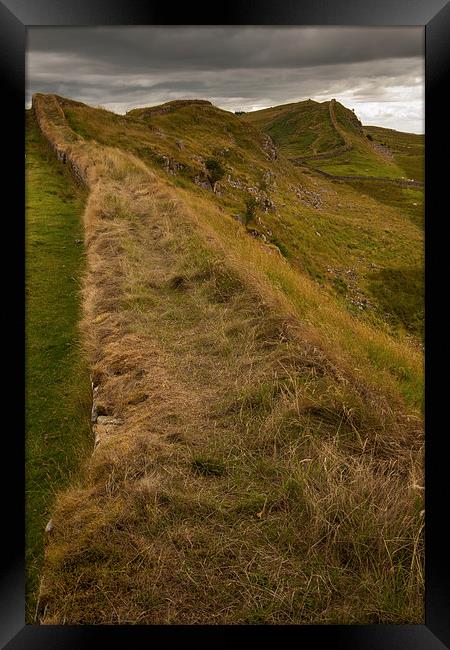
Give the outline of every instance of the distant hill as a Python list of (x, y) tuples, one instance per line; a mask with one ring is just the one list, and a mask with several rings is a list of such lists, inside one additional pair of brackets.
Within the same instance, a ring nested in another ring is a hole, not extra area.
[(301, 162), (305, 161), (326, 172), (338, 175), (357, 175), (396, 178), (411, 178), (419, 181), (423, 180), (424, 137), (398, 132), (380, 127), (364, 127), (353, 111), (334, 100), (320, 103), (308, 100), (303, 102), (293, 103), (253, 112), (247, 113), (240, 119), (257, 127), (270, 135), (286, 155)]

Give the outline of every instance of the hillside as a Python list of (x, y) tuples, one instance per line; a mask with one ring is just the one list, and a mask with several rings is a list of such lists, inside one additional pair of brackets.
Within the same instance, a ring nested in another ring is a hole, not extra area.
[(318, 169), (333, 175), (373, 177), (382, 178), (423, 180), (423, 136), (397, 132), (379, 127), (364, 127), (353, 111), (334, 100), (321, 103), (309, 100), (302, 102), (289, 104), (244, 114), (241, 118), (244, 122), (254, 126), (270, 135), (286, 156), (299, 163), (308, 163)]
[[(137, 109), (124, 116), (63, 100), (65, 116), (72, 129), (82, 137), (105, 145), (118, 147), (137, 156), (150, 167), (164, 170), (173, 178), (176, 185), (198, 196), (211, 198), (211, 189), (203, 162), (209, 158), (218, 159), (226, 171), (225, 179), (218, 184), (214, 202), (228, 213), (242, 217), (248, 195), (256, 196), (259, 206), (252, 228), (253, 234), (276, 246), (289, 263), (334, 293), (351, 313), (388, 330), (421, 338), (423, 317), (423, 233), (420, 227), (423, 209), (423, 193), (422, 189), (380, 185), (351, 189), (350, 184), (337, 186), (305, 167), (296, 167), (265, 134), (228, 112), (219, 109), (206, 102), (177, 102), (147, 109)], [(351, 120), (356, 119), (350, 110)]]
[(329, 109), (329, 102), (319, 103), (312, 100), (308, 100), (303, 102), (293, 103), (247, 113), (242, 116), (242, 120), (269, 134), (272, 138), (288, 156), (294, 157), (317, 156), (329, 151), (339, 149), (344, 143), (330, 120)]
[[(37, 612), (43, 623), (284, 623), (421, 622), (423, 618), (422, 528), (422, 357), (419, 342), (421, 304), (414, 285), (411, 302), (398, 314), (390, 308), (422, 267), (422, 232), (406, 211), (380, 202), (347, 184), (338, 184), (290, 161), (265, 133), (234, 115), (201, 101), (172, 102), (120, 116), (51, 95), (34, 95), (33, 108), (38, 125), (58, 156), (90, 192), (83, 218), (88, 269), (83, 284), (83, 337), (93, 384), (94, 452), (78, 482), (56, 498)], [(205, 162), (212, 157), (226, 172), (217, 183), (210, 182)], [(249, 196), (256, 198), (256, 212), (249, 224), (243, 223)], [(376, 281), (390, 289), (388, 301)]]
[(422, 181), (424, 180), (424, 135), (405, 133), (389, 129), (373, 126), (367, 126), (363, 128), (367, 135), (371, 137), (373, 142), (388, 148), (391, 153), (396, 164), (403, 169), (407, 177)]

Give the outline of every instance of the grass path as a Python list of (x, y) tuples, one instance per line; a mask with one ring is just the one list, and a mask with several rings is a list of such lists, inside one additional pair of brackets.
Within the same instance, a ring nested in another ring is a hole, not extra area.
[(38, 130), (33, 116), (28, 111), (26, 135), (26, 508), (27, 622), (33, 622), (39, 574), (42, 563), (45, 525), (49, 520), (55, 493), (70, 482), (90, 443), (89, 412), (90, 389), (88, 372), (80, 357), (78, 342), (79, 299), (78, 292), (83, 263), (82, 228), (80, 217), (85, 197), (63, 166), (59, 164)]

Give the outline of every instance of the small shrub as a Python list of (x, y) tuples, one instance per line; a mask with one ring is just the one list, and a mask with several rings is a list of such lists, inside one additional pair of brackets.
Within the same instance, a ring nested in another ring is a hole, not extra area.
[(250, 195), (245, 201), (246, 211), (244, 217), (244, 222), (246, 226), (251, 223), (254, 219), (256, 214), (257, 202), (254, 196)]
[(215, 184), (223, 178), (225, 174), (225, 170), (219, 161), (215, 159), (207, 159), (205, 162), (205, 166), (208, 171), (208, 178), (210, 182), (211, 186), (214, 192)]

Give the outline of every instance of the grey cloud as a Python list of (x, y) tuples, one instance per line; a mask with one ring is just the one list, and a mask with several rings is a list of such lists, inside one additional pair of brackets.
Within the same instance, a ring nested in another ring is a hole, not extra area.
[(282, 68), (368, 61), (384, 58), (403, 58), (423, 55), (423, 30), (419, 28), (363, 28), (305, 27), (265, 28), (258, 27), (228, 28), (127, 27), (105, 28), (79, 28), (33, 28), (29, 30), (28, 47), (33, 51), (80, 55), (92, 60), (94, 65), (107, 64), (116, 70), (127, 69), (142, 70), (155, 68), (160, 69), (171, 68), (174, 64), (180, 69), (266, 68)]
[[(392, 124), (393, 114), (388, 105), (405, 101), (403, 130), (423, 130), (423, 118), (420, 101), (423, 78), (423, 30), (419, 28), (251, 28), (192, 28), (137, 27), (129, 28), (29, 28), (27, 64), (27, 100), (29, 104), (32, 92), (53, 92), (122, 113), (137, 106), (153, 105), (177, 98), (204, 98), (227, 110), (250, 110), (311, 98), (320, 101), (334, 97), (351, 107), (356, 104), (364, 117), (364, 105), (375, 102), (385, 105), (386, 110), (373, 113)], [(407, 102), (412, 102), (412, 110), (406, 110)]]

